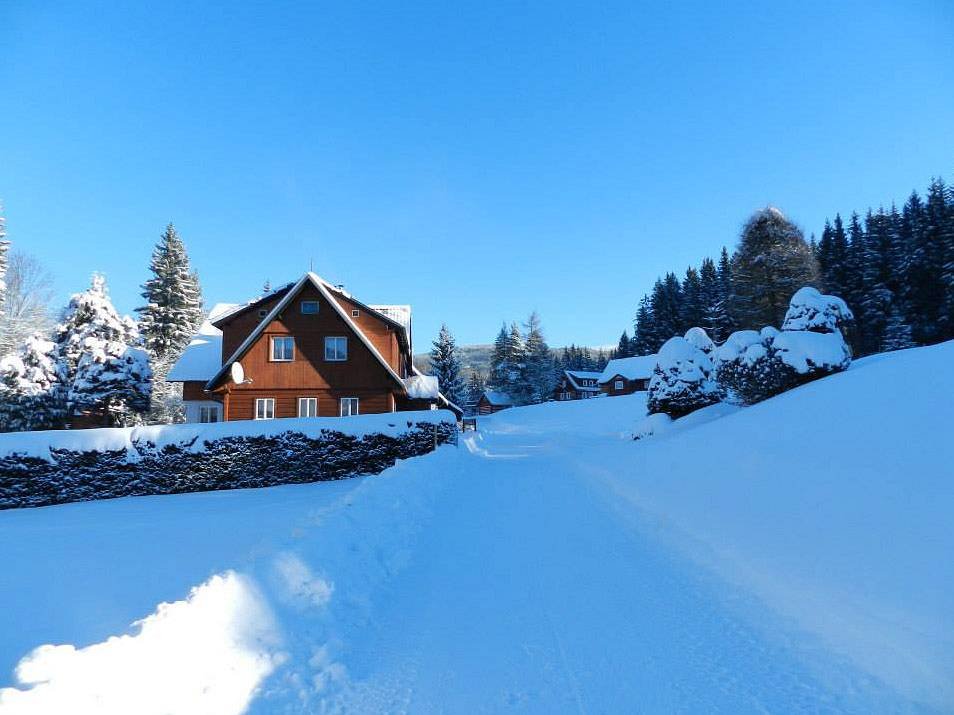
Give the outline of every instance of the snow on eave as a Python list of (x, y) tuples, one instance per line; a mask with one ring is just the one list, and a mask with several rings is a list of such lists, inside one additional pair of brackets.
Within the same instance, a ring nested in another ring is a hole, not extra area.
[(628, 380), (647, 379), (651, 377), (656, 364), (657, 355), (647, 355), (624, 358), (618, 358), (609, 361), (598, 380), (599, 384), (605, 384), (618, 376)]
[(507, 393), (491, 390), (485, 390), (483, 396), (491, 405), (508, 406), (513, 405), (513, 399)]
[(166, 379), (171, 382), (201, 381), (206, 382), (217, 372), (221, 365), (222, 331), (213, 324), (220, 317), (242, 306), (226, 303), (216, 303), (197, 332), (167, 374)]
[(565, 375), (574, 388), (578, 391), (585, 392), (599, 392), (599, 386), (583, 386), (576, 382), (576, 378), (585, 379), (597, 379), (603, 374), (599, 372), (572, 370), (564, 370)]
[(327, 288), (328, 283), (312, 272), (308, 272), (292, 286), (278, 303), (243, 342), (222, 366), (214, 376), (206, 385), (206, 390), (213, 390), (232, 364), (241, 358), (260, 336), (264, 330), (301, 290), (307, 282), (311, 283), (334, 309), (400, 387), (402, 391), (406, 392), (406, 387), (402, 379), (387, 362), (349, 315), (334, 298)]

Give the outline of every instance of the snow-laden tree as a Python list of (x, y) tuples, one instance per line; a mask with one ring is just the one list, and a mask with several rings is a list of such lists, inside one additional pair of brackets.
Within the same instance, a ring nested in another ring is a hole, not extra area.
[[(143, 369), (139, 347), (140, 341), (135, 322), (128, 318), (119, 316), (108, 295), (105, 279), (99, 275), (94, 275), (89, 290), (73, 295), (60, 323), (54, 331), (53, 340), (56, 344), (64, 382), (68, 389), (68, 409), (74, 413), (78, 411), (100, 414), (106, 423), (129, 422), (134, 418), (130, 415), (147, 409), (151, 390), (151, 371), (147, 365)], [(116, 384), (123, 375), (135, 383), (124, 388)], [(97, 404), (99, 397), (106, 401)]]
[(692, 327), (686, 333), (684, 337), (690, 344), (699, 349), (711, 360), (716, 347), (714, 343), (703, 328), (697, 327)]
[(912, 329), (903, 315), (896, 305), (892, 305), (890, 309), (882, 338), (880, 349), (885, 352), (909, 348), (915, 345), (912, 335)]
[(110, 426), (125, 426), (141, 423), (143, 414), (149, 410), (152, 380), (149, 356), (143, 349), (131, 346), (120, 340), (103, 340), (90, 336), (84, 339), (83, 349), (70, 390), (68, 400), (75, 412), (98, 415), (102, 418), (102, 424)]
[(55, 343), (38, 334), (28, 337), (18, 351), (0, 359), (0, 428), (4, 431), (17, 431), (48, 429), (60, 425), (65, 413), (65, 400), (64, 387)]
[(798, 288), (818, 282), (817, 262), (800, 229), (777, 208), (769, 207), (756, 212), (743, 227), (739, 245), (731, 261), (731, 280), (730, 313), (734, 321), (745, 327), (780, 324), (787, 309), (789, 299)]
[(2, 310), (4, 306), (7, 290), (6, 277), (8, 266), (8, 252), (10, 243), (6, 238), (6, 233), (5, 218), (2, 213), (2, 205), (0, 205), (0, 315), (2, 315)]
[(854, 317), (844, 300), (837, 296), (823, 294), (814, 287), (807, 286), (799, 289), (792, 297), (782, 325), (782, 330), (795, 330), (828, 333), (843, 329), (850, 324)]
[(468, 411), (472, 412), (476, 410), (476, 405), (485, 390), (485, 381), (479, 372), (472, 370), (467, 382), (465, 406)]
[(504, 324), (495, 341), (494, 347), (491, 358), (490, 374), (488, 380), (488, 386), (495, 390), (509, 394), (521, 389), (521, 378), (524, 368), (526, 356), (526, 348), (524, 339), (519, 327), (515, 322), (508, 327)]
[(649, 385), (647, 405), (649, 413), (664, 413), (676, 418), (719, 401), (719, 389), (713, 378), (711, 359), (705, 352), (685, 338), (676, 336), (668, 340), (659, 351), (655, 368)]
[(142, 285), (146, 305), (136, 310), (140, 315), (139, 328), (144, 346), (150, 356), (154, 377), (154, 392), (150, 419), (155, 422), (175, 422), (181, 415), (181, 385), (166, 383), (165, 377), (203, 322), (202, 298), (198, 278), (191, 267), (185, 246), (171, 222), (161, 236), (153, 251), (150, 264), (151, 277)]
[(456, 342), (446, 324), (442, 324), (437, 339), (433, 341), (430, 356), (431, 371), (438, 379), (440, 390), (445, 397), (455, 404), (460, 405), (464, 403), (465, 397), (465, 386), (461, 374), (461, 364), (457, 352)]

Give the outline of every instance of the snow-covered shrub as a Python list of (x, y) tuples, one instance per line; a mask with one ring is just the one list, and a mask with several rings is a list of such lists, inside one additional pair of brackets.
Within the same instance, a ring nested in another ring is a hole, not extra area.
[(747, 330), (734, 332), (715, 353), (716, 376), (720, 386), (731, 400), (745, 404), (753, 404), (804, 383), (847, 368), (851, 359), (850, 350), (839, 330), (829, 333), (802, 331), (779, 331), (769, 326), (759, 331)]
[(853, 315), (844, 300), (836, 296), (823, 294), (815, 288), (807, 286), (798, 290), (791, 299), (782, 327), (782, 331), (808, 331), (822, 333), (829, 333), (843, 329), (853, 320)]
[[(309, 435), (293, 430), (262, 434), (243, 433), (244, 426), (237, 428), (240, 434), (229, 434), (231, 422), (211, 426), (220, 434), (205, 440), (201, 431), (182, 441), (156, 444), (160, 430), (178, 427), (143, 428), (140, 434), (129, 428), (123, 428), (47, 433), (81, 440), (82, 448), (55, 447), (56, 441), (42, 434), (29, 435), (33, 441), (40, 440), (48, 446), (42, 450), (23, 441), (24, 451), (0, 454), (0, 508), (29, 507), (105, 498), (259, 487), (342, 479), (353, 476), (379, 473), (401, 459), (422, 455), (456, 439), (457, 427), (455, 419), (414, 421), (410, 412), (407, 423), (388, 434), (377, 432), (351, 434), (328, 428)], [(261, 429), (275, 428), (275, 421)]]
[(645, 439), (664, 432), (672, 422), (672, 418), (668, 414), (662, 413), (647, 414), (647, 416), (638, 422), (633, 432), (633, 439), (638, 440)]
[(17, 431), (47, 429), (58, 425), (65, 411), (64, 393), (55, 343), (34, 334), (27, 339), (17, 352), (6, 356), (0, 362), (0, 431)]
[(716, 347), (714, 343), (703, 328), (697, 327), (693, 327), (686, 332), (684, 337), (689, 343), (703, 352), (711, 359)]
[(124, 426), (136, 423), (138, 416), (149, 410), (152, 375), (148, 356), (144, 350), (132, 347), (120, 341), (108, 341), (89, 337), (84, 342), (83, 349), (69, 393), (69, 401), (77, 412), (88, 411), (102, 414), (106, 424)]
[(712, 376), (712, 362), (707, 354), (684, 338), (676, 336), (670, 339), (663, 345), (657, 356), (657, 362), (649, 385), (647, 405), (650, 413), (664, 413), (676, 418), (719, 401), (719, 389)]

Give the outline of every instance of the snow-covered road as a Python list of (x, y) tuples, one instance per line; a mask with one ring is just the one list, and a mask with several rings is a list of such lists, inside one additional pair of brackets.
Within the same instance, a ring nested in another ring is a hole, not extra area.
[(127, 499), (0, 512), (0, 715), (64, 712), (101, 714), (383, 712), (589, 712), (888, 712), (954, 712), (954, 536), (949, 526), (954, 506), (954, 445), (948, 437), (954, 416), (953, 343), (863, 361), (851, 370), (747, 409), (708, 407), (641, 443), (627, 437), (645, 406), (637, 396), (511, 409), (480, 421), (480, 431), (424, 457), (405, 461), (376, 477), (268, 489)]

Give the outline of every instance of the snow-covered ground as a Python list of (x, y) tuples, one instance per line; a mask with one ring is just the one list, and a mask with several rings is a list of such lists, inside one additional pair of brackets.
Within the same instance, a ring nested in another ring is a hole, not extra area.
[(424, 457), (405, 461), (377, 477), (258, 490), (126, 499), (0, 513), (0, 681), (0, 713), (319, 712), (949, 712), (954, 710), (954, 534), (953, 343), (861, 360), (850, 369), (744, 410), (716, 404), (637, 442), (628, 439), (644, 408), (641, 395), (512, 409), (480, 420), (480, 431)]

